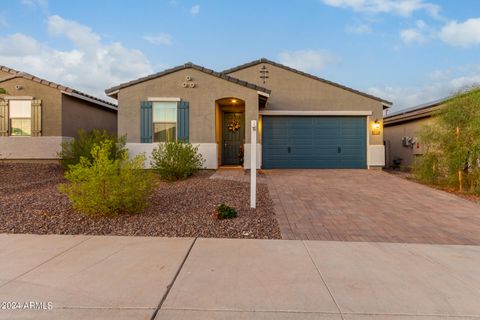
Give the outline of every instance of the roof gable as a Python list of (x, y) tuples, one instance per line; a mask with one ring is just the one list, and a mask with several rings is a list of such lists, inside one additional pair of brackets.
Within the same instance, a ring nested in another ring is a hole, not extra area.
[(324, 79), (302, 71), (298, 70), (276, 62), (269, 60), (265, 58), (260, 58), (262, 59), (255, 60), (232, 68), (222, 71), (223, 74), (228, 74), (244, 69), (263, 63), (266, 63), (286, 70), (309, 78), (326, 83), (333, 86), (355, 93), (381, 102), (388, 106), (392, 105), (392, 102), (383, 99), (354, 89), (331, 81)]
[(144, 77), (121, 84), (105, 90), (106, 94), (112, 97), (116, 96), (118, 90), (134, 85), (150, 80), (164, 76), (178, 71), (191, 68), (199, 71), (219, 78), (242, 86), (255, 90), (269, 94), (271, 93), (271, 90), (227, 75), (224, 73), (220, 73), (189, 62), (182, 65), (175, 67)]
[(68, 95), (91, 102), (100, 106), (115, 110), (117, 110), (117, 105), (108, 101), (100, 99), (96, 97), (68, 87), (37, 77), (33, 75), (0, 65), (0, 70), (8, 74), (6, 77), (0, 78), (0, 83), (13, 79), (17, 78), (21, 78), (29, 80), (51, 87), (60, 91)]

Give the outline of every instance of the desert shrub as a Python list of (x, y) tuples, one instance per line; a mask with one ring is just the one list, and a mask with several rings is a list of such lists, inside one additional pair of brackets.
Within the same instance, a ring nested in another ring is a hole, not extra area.
[(59, 186), (60, 191), (66, 194), (72, 202), (75, 209), (83, 213), (91, 215), (109, 215), (125, 213), (131, 214), (143, 211), (147, 204), (147, 198), (153, 189), (153, 178), (150, 172), (143, 169), (143, 165), (146, 158), (145, 155), (140, 155), (128, 161), (128, 153), (124, 152), (121, 159), (110, 159), (113, 141), (107, 140), (94, 145), (91, 152), (92, 161), (82, 156), (78, 164), (71, 165), (64, 177), (70, 182)]
[(192, 144), (179, 142), (168, 142), (164, 143), (160, 143), (157, 148), (154, 149), (152, 153), (152, 160), (151, 164), (153, 169), (157, 171), (162, 179), (167, 180), (174, 180), (185, 179), (202, 168), (204, 160), (198, 152), (198, 147), (193, 146)]
[(438, 160), (435, 154), (424, 154), (424, 156), (416, 158), (413, 167), (413, 174), (417, 179), (430, 184), (438, 184), (440, 177), (438, 170)]
[(217, 218), (221, 220), (224, 219), (231, 219), (237, 217), (237, 211), (233, 208), (227, 205), (222, 203), (216, 208), (217, 212)]
[(460, 176), (462, 177), (461, 186), (464, 191), (480, 193), (480, 88), (460, 92), (447, 101), (442, 109), (435, 116), (432, 124), (424, 126), (420, 134), (420, 138), (425, 148), (425, 154), (414, 165), (414, 173), (417, 179), (430, 183), (438, 184), (460, 189)]
[(0, 94), (6, 94), (7, 93), (5, 89), (0, 87)]
[(127, 151), (125, 148), (125, 137), (116, 138), (116, 135), (111, 134), (105, 130), (95, 129), (94, 130), (87, 132), (81, 128), (77, 133), (77, 137), (70, 141), (63, 142), (61, 145), (62, 151), (58, 154), (65, 169), (67, 169), (72, 165), (78, 164), (82, 157), (89, 161), (93, 161), (92, 151), (94, 146), (101, 144), (106, 141), (113, 142), (109, 144), (110, 148), (108, 155), (109, 159), (123, 159)]

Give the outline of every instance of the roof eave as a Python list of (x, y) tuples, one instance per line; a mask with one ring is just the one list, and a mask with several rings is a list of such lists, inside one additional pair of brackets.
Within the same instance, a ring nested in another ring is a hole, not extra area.
[(102, 107), (113, 108), (118, 107), (114, 104), (109, 102), (93, 96), (79, 91), (62, 85), (57, 83), (46, 80), (35, 76), (25, 72), (20, 71), (0, 65), (0, 70), (5, 71), (13, 75), (9, 76), (0, 79), (0, 82), (11, 80), (18, 77), (33, 81), (38, 83), (52, 88), (58, 90), (63, 93), (75, 93), (76, 95), (84, 97), (83, 100), (87, 100)]
[(245, 63), (235, 67), (222, 71), (222, 73), (227, 74), (231, 73), (262, 63), (267, 63), (274, 66), (290, 71), (294, 72), (301, 75), (311, 78), (315, 80), (323, 82), (340, 88), (366, 97), (375, 100), (382, 102), (386, 108), (390, 107), (392, 104), (392, 102), (383, 99), (360, 91), (319, 77), (287, 66), (265, 58), (261, 58), (250, 62)]
[(61, 93), (64, 94), (71, 96), (75, 98), (83, 100), (91, 103), (96, 104), (103, 107), (114, 111), (118, 111), (118, 107), (111, 104), (105, 103), (98, 101), (97, 100), (81, 94), (76, 93), (78, 92), (73, 92), (69, 91), (61, 90)]
[(263, 92), (267, 94), (272, 93), (269, 89), (253, 84), (247, 82), (213, 70), (188, 62), (183, 65), (178, 66), (168, 69), (143, 77), (127, 82), (121, 84), (105, 90), (106, 94), (111, 97), (116, 97), (121, 89), (138, 84), (143, 82), (161, 77), (181, 70), (190, 68), (225, 80), (254, 90)]

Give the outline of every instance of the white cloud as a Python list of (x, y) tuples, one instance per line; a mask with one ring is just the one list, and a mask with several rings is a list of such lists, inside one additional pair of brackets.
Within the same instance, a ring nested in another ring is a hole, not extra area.
[(164, 33), (159, 33), (161, 34), (153, 35), (147, 35), (143, 36), (143, 39), (148, 42), (155, 45), (171, 45), (172, 43), (171, 35)]
[(20, 33), (16, 33), (2, 38), (1, 37), (2, 41), (0, 41), (0, 55), (8, 57), (22, 56), (34, 53), (41, 50), (38, 42), (33, 38)]
[(467, 20), (463, 22), (452, 21), (446, 24), (441, 30), (439, 35), (442, 40), (446, 43), (452, 46), (464, 47), (468, 47), (480, 44), (480, 18), (473, 18)]
[(21, 4), (32, 7), (33, 8), (37, 7), (45, 11), (46, 10), (48, 10), (48, 0), (21, 0)]
[(279, 56), (280, 63), (302, 71), (311, 72), (318, 72), (323, 70), (326, 66), (330, 64), (337, 63), (339, 60), (327, 51), (323, 50), (298, 50), (289, 52), (285, 51), (280, 53)]
[(47, 21), (49, 33), (54, 36), (65, 38), (71, 43), (72, 47), (68, 50), (58, 50), (27, 35), (21, 34), (16, 34), (0, 37), (0, 61), (5, 65), (23, 71), (99, 96), (104, 96), (104, 89), (132, 79), (152, 73), (152, 68), (150, 63), (143, 53), (138, 50), (126, 48), (120, 43), (104, 43), (99, 35), (95, 33), (89, 28), (76, 22), (64, 19), (59, 16), (50, 16)]
[(198, 15), (200, 12), (200, 5), (197, 4), (197, 5), (192, 6), (190, 12), (193, 15)]
[(424, 10), (433, 17), (439, 17), (440, 8), (438, 5), (427, 2), (423, 0), (322, 0), (323, 3), (330, 6), (344, 8), (349, 8), (357, 12), (376, 13), (390, 13), (405, 16), (409, 16), (416, 11)]
[(410, 44), (415, 43), (420, 44), (425, 43), (427, 39), (426, 38), (421, 32), (420, 30), (416, 29), (403, 29), (405, 30), (401, 30), (400, 34), (401, 40), (407, 44)]
[(460, 90), (470, 86), (480, 84), (480, 65), (476, 66), (465, 66), (448, 70), (436, 70), (426, 76), (434, 81), (422, 86), (410, 87), (393, 87), (389, 86), (381, 87), (373, 87), (368, 89), (367, 92), (391, 101), (394, 103), (391, 112), (418, 105), (446, 97)]
[(47, 21), (49, 33), (54, 36), (61, 36), (65, 37), (71, 41), (76, 47), (90, 48), (98, 46), (100, 42), (100, 36), (92, 32), (91, 28), (80, 24), (74, 21), (67, 20), (57, 15), (54, 15), (49, 17)]
[(365, 24), (359, 24), (357, 25), (348, 25), (345, 27), (345, 31), (356, 34), (364, 34), (371, 33), (372, 31), (371, 27), (369, 25)]
[(414, 28), (410, 28), (406, 29), (400, 31), (400, 37), (403, 42), (408, 45), (411, 44), (423, 44), (430, 39), (435, 37), (436, 33), (433, 28), (429, 27), (423, 20), (417, 20)]

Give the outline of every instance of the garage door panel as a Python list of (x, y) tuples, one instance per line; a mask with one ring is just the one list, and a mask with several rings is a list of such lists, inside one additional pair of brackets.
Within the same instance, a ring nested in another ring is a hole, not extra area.
[(327, 117), (303, 116), (295, 117), (273, 116), (263, 116), (263, 137), (262, 141), (263, 153), (263, 168), (366, 168), (366, 122), (364, 117)]

